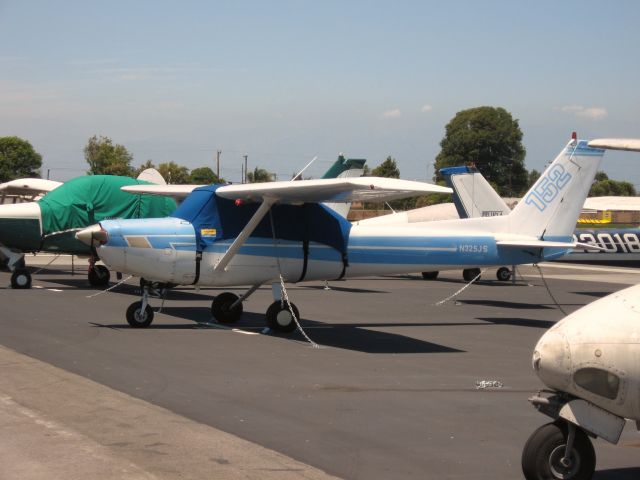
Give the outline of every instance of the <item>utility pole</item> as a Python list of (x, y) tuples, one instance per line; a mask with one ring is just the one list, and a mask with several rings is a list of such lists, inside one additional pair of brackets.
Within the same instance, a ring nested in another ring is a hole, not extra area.
[(247, 183), (247, 161), (248, 155), (244, 155), (244, 178), (243, 183)]
[(222, 151), (218, 150), (217, 149), (216, 162), (217, 167), (216, 171), (216, 175), (219, 180), (220, 177), (220, 158)]

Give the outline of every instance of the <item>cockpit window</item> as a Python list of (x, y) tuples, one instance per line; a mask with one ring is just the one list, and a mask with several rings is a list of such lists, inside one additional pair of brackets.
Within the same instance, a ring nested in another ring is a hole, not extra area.
[(597, 368), (584, 368), (575, 372), (574, 377), (575, 383), (582, 388), (597, 395), (610, 399), (614, 399), (617, 397), (620, 384), (620, 380), (618, 376), (613, 373)]

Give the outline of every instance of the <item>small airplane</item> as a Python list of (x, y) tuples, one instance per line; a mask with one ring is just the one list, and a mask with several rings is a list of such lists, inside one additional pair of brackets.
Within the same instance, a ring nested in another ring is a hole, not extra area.
[[(93, 249), (75, 239), (76, 232), (105, 218), (142, 218), (169, 215), (176, 207), (175, 201), (165, 198), (153, 198), (147, 195), (133, 195), (129, 193), (147, 193), (146, 189), (156, 190), (180, 201), (194, 189), (204, 185), (168, 185), (156, 169), (145, 169), (135, 180), (128, 177), (108, 176), (89, 176), (79, 177), (64, 184), (54, 181), (39, 179), (18, 179), (0, 185), (0, 195), (5, 194), (35, 197), (44, 196), (37, 201), (13, 205), (0, 205), (0, 258), (5, 257), (8, 268), (12, 271), (11, 284), (13, 288), (31, 288), (31, 275), (24, 262), (24, 252), (45, 251), (89, 256), (88, 281), (93, 286), (103, 286), (109, 284), (110, 272), (105, 266), (95, 264), (98, 258)], [(341, 155), (327, 170), (323, 178), (361, 176), (366, 159), (348, 159)], [(121, 190), (130, 191), (126, 195)]]
[[(176, 285), (251, 286), (241, 297), (227, 291), (215, 297), (211, 309), (216, 320), (225, 323), (236, 322), (243, 312), (242, 303), (261, 285), (274, 282), (274, 302), (266, 312), (267, 325), (274, 331), (286, 332), (295, 330), (299, 313), (295, 304), (282, 300), (284, 283), (444, 269), (511, 264), (533, 263), (558, 257), (576, 245), (572, 237), (573, 229), (604, 152), (574, 138), (570, 141), (514, 210), (509, 215), (386, 226), (353, 225), (323, 206), (320, 202), (364, 200), (381, 201), (431, 193), (450, 193), (450, 189), (424, 183), (395, 179), (370, 177), (240, 185), (216, 185), (195, 189), (171, 216), (161, 219), (131, 220), (105, 220), (76, 234), (77, 239), (95, 247), (103, 261), (116, 270), (139, 276), (167, 287)], [(141, 300), (129, 306), (125, 317), (132, 327), (147, 327), (153, 320), (153, 311), (148, 302), (149, 286), (144, 284)]]
[(63, 183), (51, 180), (36, 178), (20, 178), (0, 184), (0, 204), (13, 203), (20, 203), (24, 201), (34, 201), (40, 198), (45, 194), (53, 190)]
[(142, 172), (138, 179), (126, 177), (97, 175), (78, 177), (63, 184), (40, 179), (20, 179), (3, 184), (3, 191), (14, 194), (38, 196), (44, 194), (38, 201), (0, 205), (0, 257), (5, 259), (7, 268), (12, 271), (11, 286), (16, 289), (26, 289), (31, 287), (31, 272), (25, 267), (24, 254), (42, 251), (90, 256), (88, 279), (91, 285), (98, 286), (107, 285), (110, 275), (109, 270), (104, 266), (95, 264), (97, 257), (93, 249), (75, 239), (76, 232), (104, 218), (117, 217), (133, 218), (137, 217), (166, 215), (175, 210), (175, 202), (170, 199), (125, 194), (119, 187), (151, 181), (165, 182), (157, 171), (149, 169)]
[[(613, 444), (618, 443), (627, 419), (634, 420), (640, 429), (640, 405), (637, 400), (640, 387), (640, 338), (638, 328), (640, 321), (640, 285), (635, 285), (600, 299), (575, 311), (549, 329), (540, 339), (534, 349), (532, 363), (535, 372), (547, 389), (528, 399), (539, 411), (554, 420), (535, 430), (523, 448), (522, 467), (526, 480), (556, 479), (590, 479), (595, 471), (596, 455), (589, 437), (599, 437)], [(640, 151), (640, 139), (599, 139), (589, 142), (589, 146), (605, 149)]]
[(553, 422), (543, 425), (532, 434), (524, 446), (522, 457), (522, 467), (526, 480), (555, 479), (589, 479), (595, 470), (595, 450), (588, 437), (599, 437), (613, 444), (618, 442), (627, 418), (640, 422), (640, 405), (637, 400), (640, 389), (640, 339), (638, 326), (640, 322), (640, 285), (635, 285), (600, 299), (575, 311), (552, 327), (542, 336), (535, 347), (532, 360), (534, 371), (548, 389), (528, 399), (540, 412), (552, 418)]

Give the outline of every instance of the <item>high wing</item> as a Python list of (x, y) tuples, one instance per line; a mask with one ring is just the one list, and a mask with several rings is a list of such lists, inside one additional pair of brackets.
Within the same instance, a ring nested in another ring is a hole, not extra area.
[(254, 184), (226, 185), (217, 189), (216, 194), (223, 198), (248, 202), (264, 201), (268, 199), (273, 203), (287, 204), (361, 201), (380, 202), (433, 193), (452, 193), (450, 188), (426, 183), (389, 178), (369, 177), (347, 178), (273, 182)]
[(145, 194), (169, 196), (177, 200), (183, 200), (196, 188), (203, 186), (204, 185), (193, 185), (195, 184), (185, 185), (172, 184), (170, 185), (133, 185), (121, 187), (121, 190), (133, 194)]
[(615, 150), (636, 151), (640, 151), (640, 139), (609, 138), (605, 138), (603, 139), (595, 139), (588, 142), (588, 146), (593, 148), (597, 148)]
[(27, 196), (36, 196), (41, 194), (45, 194), (53, 190), (63, 184), (60, 182), (37, 178), (22, 178), (0, 184), (0, 195)]

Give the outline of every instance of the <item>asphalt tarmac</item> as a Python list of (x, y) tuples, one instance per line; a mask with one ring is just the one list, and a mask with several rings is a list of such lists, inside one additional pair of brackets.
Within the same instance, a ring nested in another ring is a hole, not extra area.
[[(420, 275), (378, 277), (329, 283), (313, 282), (290, 286), (287, 293), (300, 310), (305, 331), (321, 348), (314, 348), (298, 333), (287, 336), (263, 334), (265, 310), (272, 301), (270, 287), (262, 287), (244, 304), (245, 316), (233, 327), (211, 323), (210, 299), (224, 289), (174, 289), (148, 329), (130, 329), (123, 316), (128, 305), (140, 298), (135, 277), (106, 294), (89, 288), (83, 273), (70, 274), (67, 266), (52, 265), (34, 277), (32, 290), (11, 290), (8, 273), (0, 273), (0, 344), (7, 348), (168, 411), (191, 422), (228, 433), (326, 473), (347, 479), (472, 479), (521, 478), (520, 458), (523, 445), (532, 431), (547, 421), (526, 400), (542, 386), (529, 365), (534, 344), (548, 327), (568, 313), (600, 297), (640, 281), (640, 275), (629, 269), (598, 270), (552, 266), (542, 268), (552, 298), (535, 268), (521, 268), (524, 278), (513, 284), (494, 281), (494, 270), (486, 271), (484, 279), (442, 305), (435, 305), (464, 286), (460, 272), (443, 272), (438, 281), (424, 281)], [(596, 440), (597, 479), (633, 479), (640, 477), (639, 434), (630, 422), (618, 446)], [(192, 455), (179, 478), (189, 478), (189, 465), (200, 468), (212, 455)], [(124, 456), (122, 443), (94, 439), (107, 452)], [(154, 478), (175, 478), (171, 474), (153, 470)], [(140, 467), (142, 455), (128, 460)], [(127, 444), (127, 430), (118, 433)]]

